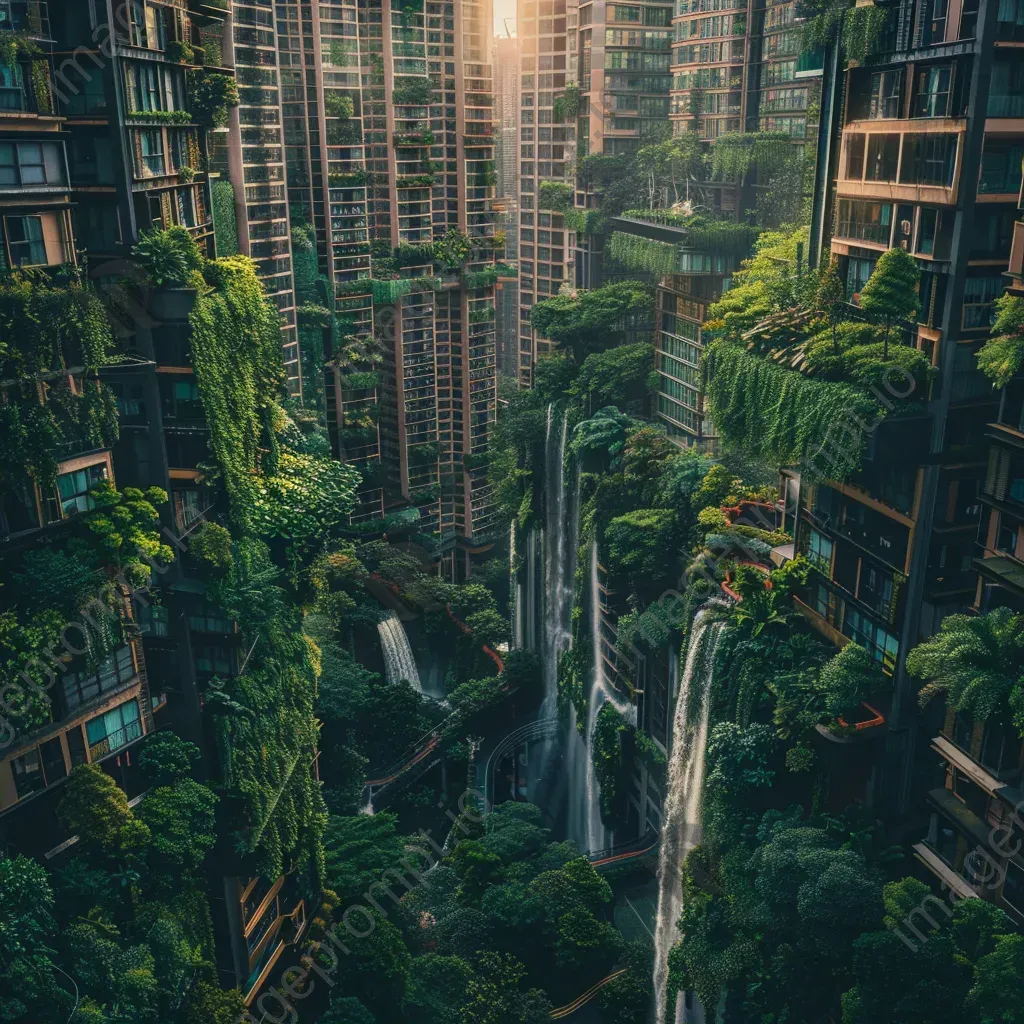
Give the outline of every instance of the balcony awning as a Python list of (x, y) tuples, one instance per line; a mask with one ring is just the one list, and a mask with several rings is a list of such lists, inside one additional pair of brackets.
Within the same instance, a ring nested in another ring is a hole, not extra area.
[(982, 558), (975, 558), (972, 563), (982, 576), (989, 581), (1009, 589), (1020, 596), (1024, 596), (1024, 565), (1014, 559), (1007, 556), (993, 556)]

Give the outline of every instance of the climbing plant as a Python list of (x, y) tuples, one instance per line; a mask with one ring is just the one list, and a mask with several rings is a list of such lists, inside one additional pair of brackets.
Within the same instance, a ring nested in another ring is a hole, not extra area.
[(678, 267), (678, 252), (676, 247), (671, 244), (623, 232), (615, 231), (610, 235), (606, 249), (607, 255), (617, 263), (633, 271), (646, 272), (661, 275), (673, 273)]
[(628, 765), (623, 740), (631, 730), (629, 724), (610, 702), (606, 702), (599, 710), (591, 745), (591, 755), (600, 790), (600, 808), (602, 820), (611, 828), (621, 824), (628, 784)]
[(794, 156), (795, 148), (789, 135), (783, 132), (761, 131), (755, 132), (727, 133), (715, 140), (711, 156), (711, 175), (714, 180), (741, 182), (751, 170), (756, 168), (760, 177), (768, 177)]
[(250, 861), (251, 870), (273, 880), (293, 858), (302, 865), (301, 881), (306, 892), (319, 896), (323, 877), (322, 836), (327, 817), (315, 771), (317, 724), (313, 711), (318, 657), (314, 644), (303, 634), (300, 610), (282, 590), (280, 572), (270, 559), (266, 544), (245, 537), (236, 544), (230, 571), (223, 580), (210, 585), (210, 596), (239, 623), (243, 647), (251, 653), (244, 672), (235, 678), (215, 681), (207, 691), (207, 705), (214, 719), (222, 781), (229, 793), (225, 825), (233, 837), (236, 852)]
[(867, 434), (854, 423), (874, 423), (884, 412), (872, 398), (850, 385), (813, 379), (747, 352), (742, 345), (717, 341), (708, 353), (707, 395), (715, 424), (728, 442), (742, 448), (749, 455), (777, 465), (802, 465), (807, 472), (843, 479), (859, 465)]
[(210, 445), (222, 472), (233, 521), (241, 525), (248, 523), (253, 504), (253, 477), (264, 466), (261, 452), (275, 449), (273, 432), (277, 392), (282, 380), (280, 326), (277, 312), (264, 295), (252, 260), (241, 255), (217, 259), (205, 267), (206, 278), (213, 286), (199, 295), (189, 319), (192, 332), (192, 363), (210, 434)]

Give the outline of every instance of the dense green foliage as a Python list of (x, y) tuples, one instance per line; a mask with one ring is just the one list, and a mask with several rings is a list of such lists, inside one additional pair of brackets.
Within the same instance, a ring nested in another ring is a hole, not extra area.
[(938, 633), (909, 652), (907, 659), (907, 671), (926, 682), (919, 695), (924, 704), (938, 695), (944, 695), (948, 705), (983, 721), (995, 715), (1013, 721), (1018, 731), (1024, 737), (1024, 617), (1005, 608), (998, 608), (983, 616), (953, 615), (943, 619)]
[(653, 308), (650, 290), (640, 282), (624, 281), (575, 295), (561, 295), (536, 303), (531, 314), (532, 324), (538, 334), (553, 341), (561, 348), (569, 350), (579, 363), (588, 354), (606, 349), (620, 342), (629, 330), (648, 330)]
[(1006, 293), (996, 301), (996, 316), (992, 326), (992, 335), (979, 350), (977, 358), (979, 367), (993, 382), (995, 387), (1003, 387), (1015, 376), (1024, 360), (1024, 299)]
[(809, 473), (843, 480), (859, 466), (870, 429), (896, 406), (902, 410), (917, 408), (926, 400), (933, 371), (926, 354), (917, 349), (889, 343), (892, 328), (917, 313), (917, 269), (912, 258), (899, 248), (884, 253), (861, 295), (861, 304), (870, 322), (846, 320), (840, 283), (832, 266), (813, 274), (798, 262), (804, 231), (788, 235), (766, 233), (758, 241), (754, 255), (735, 276), (736, 286), (710, 308), (706, 331), (714, 340), (707, 353), (708, 397), (714, 419), (727, 443), (755, 458), (777, 465), (800, 465)]
[(73, 1019), (108, 1024), (121, 1021), (179, 1024), (227, 1024), (241, 1008), (237, 995), (222, 992), (218, 997), (224, 1015), (216, 1015), (210, 994), (213, 972), (213, 935), (202, 885), (203, 863), (215, 844), (214, 808), (218, 800), (210, 788), (189, 777), (196, 749), (174, 737), (149, 740), (143, 748), (143, 762), (158, 783), (132, 811), (123, 791), (96, 765), (80, 765), (69, 775), (58, 814), (79, 839), (69, 860), (53, 873), (25, 857), (0, 859), (0, 943), (5, 951), (0, 963), (0, 1021), (66, 1022), (76, 1000), (67, 977), (77, 984), (79, 1011)]

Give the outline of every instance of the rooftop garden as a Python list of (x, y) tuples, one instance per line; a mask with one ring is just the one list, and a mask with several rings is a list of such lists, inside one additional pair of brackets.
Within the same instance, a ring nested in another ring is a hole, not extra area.
[(862, 292), (859, 309), (848, 304), (834, 263), (817, 273), (800, 266), (798, 259), (806, 237), (802, 230), (791, 234), (766, 232), (757, 243), (755, 254), (734, 277), (734, 287), (710, 308), (705, 330), (713, 340), (707, 351), (708, 397), (714, 420), (727, 444), (735, 445), (773, 465), (801, 465), (810, 471), (842, 480), (859, 466), (869, 426), (890, 414), (921, 410), (933, 372), (926, 354), (902, 343), (902, 333), (916, 318), (918, 272), (914, 259), (898, 248), (884, 254)]

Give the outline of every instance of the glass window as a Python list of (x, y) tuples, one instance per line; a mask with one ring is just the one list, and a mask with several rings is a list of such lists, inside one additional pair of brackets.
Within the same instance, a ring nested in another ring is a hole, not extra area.
[(985, 142), (979, 186), (979, 192), (986, 193), (1018, 194), (1021, 188), (1022, 174), (1022, 162), (1024, 162), (1024, 145), (1005, 143), (1000, 143), (991, 137), (987, 137)]
[(0, 110), (23, 110), (25, 105), (25, 96), (23, 86), (23, 77), (21, 67), (16, 64), (12, 67), (8, 67), (0, 63)]
[(87, 763), (87, 758), (85, 742), (83, 732), (81, 726), (74, 726), (66, 732), (66, 737), (70, 758), (71, 766), (74, 767), (80, 764)]
[(131, 743), (142, 735), (142, 729), (137, 701), (133, 699), (85, 723), (89, 746), (90, 758), (94, 761)]
[(138, 616), (141, 631), (152, 636), (169, 636), (169, 616), (167, 607), (163, 605), (152, 604), (139, 607)]
[(12, 265), (17, 266), (42, 266), (47, 264), (47, 258), (41, 218), (37, 216), (5, 218), (6, 230)]
[(918, 233), (917, 252), (928, 255), (933, 253), (940, 216), (940, 210), (924, 207), (920, 212)]
[(953, 134), (906, 135), (904, 139), (902, 163), (900, 167), (900, 182), (906, 184), (931, 185), (948, 187), (952, 185), (957, 146), (957, 136)]
[(68, 774), (60, 738), (56, 737), (41, 744), (39, 748), (46, 784), (52, 785), (64, 778)]
[(1004, 886), (1002, 892), (1003, 899), (1018, 911), (1024, 913), (1024, 871), (1015, 862), (1011, 861), (1006, 864), (1006, 873)]
[(826, 575), (830, 573), (833, 550), (833, 541), (814, 530), (810, 530), (808, 552), (807, 556), (810, 562)]
[(43, 146), (38, 143), (24, 143), (18, 145), (18, 160), (21, 179), (21, 183), (25, 185), (42, 184), (47, 183), (47, 176), (43, 153)]
[(898, 69), (874, 74), (871, 78), (869, 109), (868, 117), (872, 119), (889, 118), (896, 118), (900, 116), (900, 100), (902, 81), (902, 69)]
[(899, 162), (899, 152), (900, 136), (896, 134), (873, 134), (868, 137), (866, 176), (867, 180), (878, 181), (895, 181)]
[(0, 185), (19, 185), (19, 176), (15, 145), (11, 143), (0, 143)]
[(62, 515), (68, 516), (94, 508), (94, 501), (89, 492), (98, 482), (107, 479), (107, 463), (101, 463), (58, 475), (57, 484), (61, 505)]
[(144, 174), (157, 175), (165, 173), (165, 161), (163, 143), (163, 132), (159, 129), (148, 129), (139, 132), (139, 136), (143, 170)]
[(894, 673), (898, 650), (898, 640), (853, 607), (847, 609), (844, 632), (853, 640), (866, 648), (875, 660), (881, 664), (883, 672), (890, 677)]
[(912, 113), (913, 117), (946, 117), (949, 112), (952, 78), (952, 67), (947, 65), (928, 67), (917, 74), (917, 85)]
[(847, 138), (847, 158), (846, 177), (850, 179), (862, 179), (864, 172), (864, 165), (866, 141), (864, 133), (851, 133)]
[(131, 680), (135, 674), (135, 668), (130, 647), (125, 645), (102, 659), (97, 667), (84, 667), (67, 673), (61, 681), (67, 707), (71, 710)]
[(205, 601), (203, 604), (189, 612), (188, 617), (189, 624), (192, 629), (203, 632), (232, 633), (234, 629), (234, 621), (215, 605)]
[(876, 261), (871, 259), (850, 258), (847, 267), (847, 293), (855, 303), (864, 285), (870, 277)]
[(22, 799), (45, 788), (45, 781), (37, 749), (33, 748), (24, 754), (12, 760), (11, 765), (18, 799)]

